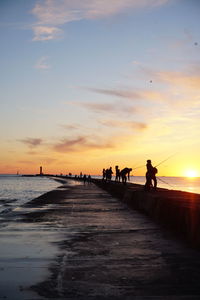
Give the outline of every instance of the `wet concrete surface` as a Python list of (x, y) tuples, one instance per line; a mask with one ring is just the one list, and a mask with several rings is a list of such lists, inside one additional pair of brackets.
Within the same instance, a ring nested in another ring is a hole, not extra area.
[(106, 192), (93, 184), (85, 186), (80, 183), (75, 186), (66, 184), (61, 188), (41, 196), (15, 211), (15, 215), (9, 216), (6, 225), (1, 229), (0, 262), (0, 299), (110, 299), (157, 299), (161, 300), (194, 299), (200, 299), (200, 252), (190, 248), (185, 244), (175, 240), (170, 233), (162, 229), (147, 217), (129, 208)]

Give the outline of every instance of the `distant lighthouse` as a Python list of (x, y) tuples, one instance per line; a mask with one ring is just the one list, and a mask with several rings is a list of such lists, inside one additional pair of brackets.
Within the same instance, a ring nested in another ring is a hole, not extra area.
[(43, 175), (42, 166), (40, 166), (40, 176), (42, 176)]

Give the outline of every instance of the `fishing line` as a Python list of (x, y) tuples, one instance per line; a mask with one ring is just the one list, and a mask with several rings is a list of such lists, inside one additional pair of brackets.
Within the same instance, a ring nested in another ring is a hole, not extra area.
[(140, 168), (145, 167), (145, 165), (141, 165), (143, 166), (139, 166), (137, 167), (132, 169), (132, 171)]
[(171, 185), (165, 181), (161, 179), (158, 177), (156, 177), (157, 179), (164, 183), (168, 185), (174, 189), (175, 187)]

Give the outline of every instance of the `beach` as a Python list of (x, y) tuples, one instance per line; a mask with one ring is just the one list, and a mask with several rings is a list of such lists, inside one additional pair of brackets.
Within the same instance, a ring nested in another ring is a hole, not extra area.
[(1, 223), (0, 270), (0, 298), (7, 299), (127, 299), (199, 299), (200, 295), (199, 281), (200, 275), (200, 252), (192, 248), (145, 215), (130, 208), (126, 204), (93, 183), (84, 185), (82, 182), (69, 180), (65, 182), (57, 189), (44, 194), (22, 206), (9, 216)]

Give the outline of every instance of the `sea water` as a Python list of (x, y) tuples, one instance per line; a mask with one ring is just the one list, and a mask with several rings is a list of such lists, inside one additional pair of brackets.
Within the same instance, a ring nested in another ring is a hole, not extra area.
[[(200, 178), (198, 177), (191, 178), (187, 177), (161, 177), (157, 176), (157, 183), (158, 187), (164, 188), (172, 190), (177, 190), (195, 193), (199, 193), (200, 195)], [(130, 178), (130, 182), (144, 185), (146, 181), (146, 178), (143, 176), (131, 176)]]
[(47, 177), (25, 177), (17, 175), (0, 175), (0, 213), (5, 213), (12, 210), (12, 209), (25, 203), (47, 192), (56, 188), (61, 185), (60, 183)]
[[(164, 188), (172, 190), (177, 190), (189, 192), (196, 193), (200, 194), (200, 178), (198, 177), (193, 178), (181, 177), (163, 177), (157, 176), (157, 186), (161, 188)], [(146, 181), (146, 178), (143, 176), (130, 176), (130, 181), (128, 182), (144, 185)], [(95, 178), (102, 178), (102, 176), (95, 176)], [(113, 176), (112, 179), (115, 180), (115, 176)]]

